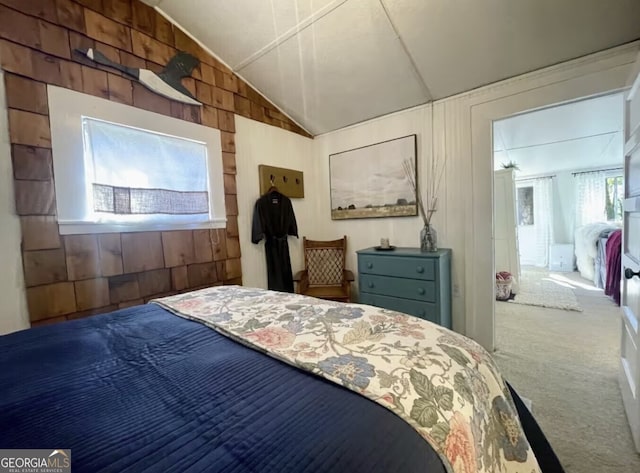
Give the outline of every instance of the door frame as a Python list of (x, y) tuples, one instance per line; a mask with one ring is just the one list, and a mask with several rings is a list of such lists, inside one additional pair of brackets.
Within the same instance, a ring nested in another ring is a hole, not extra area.
[(622, 240), (621, 270), (622, 274), (621, 293), (622, 327), (619, 371), (618, 375), (624, 407), (627, 416), (636, 450), (640, 453), (640, 402), (638, 364), (639, 349), (638, 344), (638, 302), (634, 296), (629, 303), (629, 284), (634, 285), (637, 293), (638, 281), (634, 276), (626, 277), (627, 268), (637, 273), (640, 267), (637, 260), (637, 250), (632, 254), (630, 240), (630, 232), (635, 226), (630, 226), (630, 213), (638, 214), (640, 207), (640, 197), (634, 180), (634, 188), (630, 184), (631, 175), (629, 171), (631, 161), (640, 150), (640, 124), (637, 116), (640, 94), (640, 52), (637, 58), (634, 70), (630, 75), (628, 85), (631, 89), (625, 98), (624, 111), (625, 124), (624, 145), (625, 192), (624, 213), (624, 220)]
[(552, 77), (539, 84), (532, 83), (529, 88), (498, 97), (477, 96), (470, 104), (472, 173), (472, 205), (467, 231), (471, 238), (468, 248), (473, 256), (467, 260), (466, 277), (468, 288), (466, 303), (467, 320), (466, 333), (491, 352), (495, 349), (495, 286), (494, 282), (495, 266), (493, 196), (493, 122), (502, 119), (534, 110), (617, 92), (624, 90), (638, 51), (638, 43), (634, 43), (625, 53), (614, 54), (579, 64), (564, 70), (560, 70)]

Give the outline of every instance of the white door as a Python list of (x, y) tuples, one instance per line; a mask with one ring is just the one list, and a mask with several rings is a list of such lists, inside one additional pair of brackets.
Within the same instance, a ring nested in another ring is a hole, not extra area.
[[(495, 257), (495, 272), (508, 271), (515, 277), (516, 281), (520, 281), (520, 268), (516, 219), (516, 198), (514, 169), (502, 169), (494, 172), (494, 225)], [(513, 291), (517, 294), (517, 287), (513, 286)]]
[(622, 295), (621, 299), (622, 311), (621, 363), (619, 377), (623, 400), (636, 448), (640, 453), (640, 338), (639, 334), (640, 312), (640, 53), (630, 81), (631, 88), (626, 98), (625, 105), (625, 174), (626, 178), (624, 214), (624, 231), (622, 253)]

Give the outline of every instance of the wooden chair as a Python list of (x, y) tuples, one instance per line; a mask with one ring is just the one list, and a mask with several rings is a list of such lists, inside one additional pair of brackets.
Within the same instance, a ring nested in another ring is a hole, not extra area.
[(303, 244), (305, 264), (305, 269), (299, 272), (294, 276), (294, 280), (297, 284), (297, 293), (319, 298), (343, 302), (350, 302), (351, 296), (351, 283), (354, 279), (353, 272), (345, 268), (347, 237), (330, 241), (319, 241), (309, 240), (303, 237)]

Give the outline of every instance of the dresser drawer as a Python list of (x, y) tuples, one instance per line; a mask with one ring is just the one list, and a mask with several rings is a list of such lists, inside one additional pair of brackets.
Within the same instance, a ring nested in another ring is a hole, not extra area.
[(437, 304), (433, 303), (416, 301), (375, 294), (365, 293), (361, 292), (359, 302), (363, 304), (373, 305), (379, 307), (400, 312), (418, 317), (434, 323), (440, 324), (440, 309)]
[(360, 254), (358, 260), (358, 270), (359, 274), (373, 274), (434, 281), (435, 277), (435, 263), (433, 259), (395, 256), (372, 255)]
[(413, 279), (406, 279), (368, 274), (361, 274), (359, 279), (360, 283), (360, 291), (370, 293), (431, 302), (436, 302), (436, 282)]

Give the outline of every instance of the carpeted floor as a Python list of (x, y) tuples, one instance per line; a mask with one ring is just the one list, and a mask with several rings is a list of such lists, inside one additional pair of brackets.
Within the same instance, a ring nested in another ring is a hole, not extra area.
[(508, 302), (516, 304), (520, 304), (563, 309), (567, 310), (582, 311), (570, 283), (564, 280), (566, 275), (562, 273), (550, 273), (544, 269), (534, 267), (524, 266), (521, 272), (521, 280), (519, 286), (519, 290), (514, 299)]
[(566, 280), (574, 286), (577, 299), (585, 312), (580, 312), (496, 302), (496, 323), (497, 349), (494, 356), (506, 379), (510, 381), (520, 394), (532, 400), (532, 411), (555, 450), (567, 473), (640, 473), (640, 456), (635, 451), (621, 400), (617, 377), (620, 342), (620, 309), (591, 284), (576, 273), (569, 273)]

